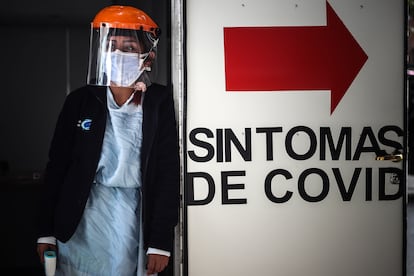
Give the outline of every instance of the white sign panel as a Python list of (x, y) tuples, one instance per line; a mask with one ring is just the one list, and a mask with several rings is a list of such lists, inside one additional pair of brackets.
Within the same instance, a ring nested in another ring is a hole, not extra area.
[(186, 274), (190, 276), (232, 275), (333, 276), (386, 276), (403, 274), (403, 202), (402, 163), (376, 160), (379, 155), (389, 159), (390, 154), (403, 149), (404, 48), (403, 1), (387, 0), (329, 0), (244, 0), (191, 0), (186, 3), (186, 50), (187, 72), (185, 213), (186, 225)]

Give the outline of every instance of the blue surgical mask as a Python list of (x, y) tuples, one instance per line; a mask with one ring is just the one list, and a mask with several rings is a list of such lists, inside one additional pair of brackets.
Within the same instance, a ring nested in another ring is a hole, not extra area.
[(148, 54), (141, 54), (135, 53), (123, 52), (117, 49), (117, 50), (110, 52), (110, 59), (107, 60), (106, 65), (106, 71), (110, 82), (114, 83), (116, 86), (125, 87), (132, 87), (145, 69), (143, 66), (143, 64)]

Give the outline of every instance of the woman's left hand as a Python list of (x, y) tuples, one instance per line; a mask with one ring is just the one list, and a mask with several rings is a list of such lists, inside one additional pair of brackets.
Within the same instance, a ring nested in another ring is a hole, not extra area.
[(155, 254), (148, 254), (147, 273), (147, 275), (158, 273), (164, 270), (168, 264), (169, 260), (169, 257), (167, 256)]
[(147, 85), (146, 87), (145, 83), (141, 82), (137, 82), (134, 87), (135, 90), (138, 91), (145, 92), (147, 89)]

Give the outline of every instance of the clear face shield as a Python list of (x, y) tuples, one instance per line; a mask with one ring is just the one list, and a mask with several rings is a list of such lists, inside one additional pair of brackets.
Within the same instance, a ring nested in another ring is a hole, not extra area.
[(107, 27), (108, 24), (102, 23), (100, 28), (91, 28), (89, 63), (87, 81), (89, 85), (127, 87), (133, 88), (136, 83), (142, 81), (149, 86), (155, 77), (156, 69), (155, 57), (156, 55), (156, 48), (158, 41), (151, 33), (139, 30), (113, 28)]

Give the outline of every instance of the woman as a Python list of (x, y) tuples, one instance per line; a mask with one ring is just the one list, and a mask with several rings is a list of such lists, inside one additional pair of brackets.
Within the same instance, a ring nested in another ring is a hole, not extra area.
[(60, 113), (51, 145), (44, 181), (45, 190), (42, 203), (38, 244), (38, 253), (42, 262), (44, 251), (52, 249), (58, 252), (57, 275), (149, 275), (163, 271), (168, 263), (173, 244), (174, 228), (178, 220), (179, 198), (179, 163), (177, 134), (172, 93), (166, 87), (151, 83), (151, 79), (160, 29), (147, 14), (133, 7), (121, 6), (111, 6), (99, 11), (91, 25), (91, 45), (88, 75), (88, 85), (69, 94)]

